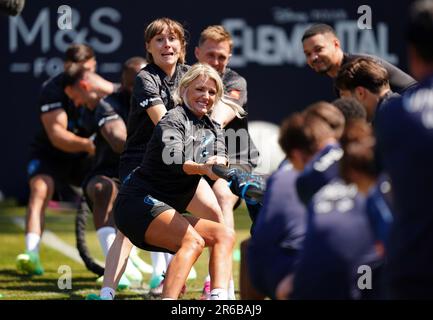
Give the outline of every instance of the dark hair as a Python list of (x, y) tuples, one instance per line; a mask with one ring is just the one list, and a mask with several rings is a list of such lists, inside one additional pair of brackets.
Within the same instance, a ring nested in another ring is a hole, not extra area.
[(367, 118), (367, 113), (365, 109), (361, 103), (357, 100), (353, 98), (338, 98), (332, 102), (333, 105), (339, 109), (342, 113), (346, 121), (347, 122), (351, 120), (356, 119), (366, 120)]
[(371, 126), (366, 121), (358, 119), (359, 120), (352, 120), (347, 123), (342, 137), (340, 141), (344, 153), (340, 165), (340, 171), (342, 178), (348, 183), (355, 182), (350, 179), (349, 171), (353, 170), (371, 177), (376, 177), (378, 174), (374, 159), (374, 150), (375, 140)]
[[(168, 28), (170, 32), (174, 33), (178, 38), (180, 42), (181, 46), (181, 51), (179, 54), (179, 63), (185, 63), (187, 41), (186, 40), (185, 30), (180, 22), (178, 22), (169, 18), (160, 18), (151, 22), (146, 28), (144, 34), (145, 42), (148, 43), (152, 40), (152, 38), (159, 34), (163, 32), (164, 28)], [(152, 56), (148, 51), (146, 54), (146, 59), (151, 63), (155, 62), (154, 61)]]
[(329, 127), (335, 133), (335, 138), (339, 139), (343, 131), (345, 123), (345, 119), (343, 115), (339, 109), (333, 105), (327, 102), (323, 101), (319, 101), (307, 107), (304, 111), (308, 117), (315, 117), (319, 118), (326, 123)]
[(82, 80), (84, 77), (85, 72), (87, 72), (87, 70), (77, 63), (72, 63), (65, 69), (63, 79), (63, 87), (72, 86), (73, 86), (78, 83), (78, 81)]
[(318, 34), (323, 34), (330, 33), (334, 35), (335, 36), (337, 36), (334, 30), (330, 25), (324, 24), (315, 24), (307, 29), (304, 33), (301, 41), (303, 42), (304, 40), (314, 36)]
[(315, 149), (315, 140), (311, 130), (309, 130), (306, 119), (306, 115), (303, 113), (296, 112), (284, 119), (280, 127), (279, 133), (279, 137), (278, 141), (280, 146), (286, 155), (286, 157), (289, 157), (292, 151), (296, 149), (301, 150), (309, 154), (314, 154), (316, 150)]
[(409, 43), (417, 52), (420, 57), (427, 62), (433, 62), (433, 40), (432, 42), (433, 34), (433, 1), (429, 0), (421, 0), (413, 3), (410, 8), (409, 21), (407, 31), (407, 39)]
[(361, 86), (366, 88), (370, 91), (377, 94), (385, 86), (389, 85), (389, 75), (386, 69), (372, 58), (363, 57), (361, 58), (357, 58), (344, 64), (340, 69), (335, 80), (335, 86), (339, 89), (353, 91), (356, 87)]
[(137, 70), (140, 66), (145, 65), (147, 64), (147, 60), (142, 57), (138, 56), (134, 56), (125, 61), (122, 67), (122, 83), (123, 87), (127, 88), (131, 88), (133, 85), (135, 81), (136, 76), (139, 70)]
[(95, 55), (93, 49), (89, 46), (85, 44), (71, 44), (67, 49), (65, 53), (65, 62), (79, 63), (84, 62), (92, 58), (95, 58)]
[(147, 60), (144, 58), (139, 56), (135, 56), (130, 58), (124, 62), (122, 68), (122, 72), (135, 67), (136, 66), (144, 64), (147, 64)]
[(336, 108), (330, 104), (322, 105), (324, 109), (330, 106), (336, 114), (335, 119), (329, 115), (330, 110), (326, 110), (326, 112), (320, 113), (324, 110), (320, 110), (316, 113), (315, 111), (317, 107), (321, 108), (321, 103), (317, 103), (307, 108), (308, 111), (294, 113), (283, 121), (280, 127), (279, 144), (286, 155), (289, 158), (292, 151), (296, 149), (302, 151), (307, 155), (312, 156), (320, 149), (323, 141), (336, 135), (334, 129), (331, 127), (330, 122), (338, 121), (337, 119), (339, 115), (342, 122), (341, 126), (344, 126), (344, 118)]

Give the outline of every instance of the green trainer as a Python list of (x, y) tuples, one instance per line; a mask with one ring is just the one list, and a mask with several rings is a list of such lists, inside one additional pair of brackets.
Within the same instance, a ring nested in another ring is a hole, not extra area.
[(91, 293), (93, 294), (88, 294), (85, 299), (86, 300), (108, 300), (110, 299), (105, 299), (96, 294)]
[(29, 275), (43, 275), (44, 271), (40, 261), (39, 254), (35, 252), (27, 252), (17, 256), (16, 260), (16, 264), (18, 272)]
[[(127, 277), (125, 275), (121, 275), (123, 276), (121, 277), (117, 287), (117, 290), (123, 290), (127, 289), (131, 287), (131, 284)], [(101, 285), (102, 285), (103, 281), (103, 275), (96, 280), (96, 282)]]

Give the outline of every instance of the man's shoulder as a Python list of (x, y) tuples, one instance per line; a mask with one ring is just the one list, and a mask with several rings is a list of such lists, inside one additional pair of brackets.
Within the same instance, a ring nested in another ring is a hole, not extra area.
[(289, 185), (294, 184), (294, 182), (297, 178), (299, 176), (300, 172), (296, 170), (290, 162), (287, 162), (274, 172), (270, 176), (268, 181), (273, 184), (280, 185)]
[(64, 73), (63, 72), (51, 78), (50, 78), (43, 82), (41, 90), (41, 93), (44, 94), (57, 92), (60, 95), (64, 95), (63, 88), (64, 88), (63, 81), (64, 77)]
[(126, 101), (128, 102), (127, 104), (129, 108), (129, 99), (126, 96), (125, 98), (126, 94), (122, 91), (117, 91), (103, 98), (100, 102), (102, 102), (112, 106), (115, 108), (119, 107), (120, 105), (125, 104), (125, 100)]
[(418, 86), (409, 89), (402, 95), (399, 101), (406, 110), (410, 112), (421, 112), (421, 113), (425, 111), (430, 112), (433, 108), (433, 99), (432, 101), (433, 93), (433, 76), (421, 82)]
[(384, 65), (385, 67), (390, 63), (378, 56), (372, 54), (360, 53), (344, 53), (343, 65), (344, 64), (350, 62), (358, 58), (366, 58), (374, 60), (375, 62)]
[(114, 110), (115, 106), (118, 104), (117, 101), (116, 97), (112, 97), (111, 95), (100, 100), (97, 105), (95, 109), (95, 113), (102, 112), (110, 111)]
[(223, 75), (222, 79), (225, 85), (226, 82), (236, 82), (234, 81), (245, 83), (246, 85), (246, 79), (243, 77), (237, 72), (227, 67)]
[(63, 82), (63, 73), (51, 78), (44, 82), (40, 90), (39, 95), (39, 102), (40, 112), (45, 113), (57, 109), (61, 108), (65, 109), (65, 110), (69, 108), (68, 103), (69, 99), (64, 91)]

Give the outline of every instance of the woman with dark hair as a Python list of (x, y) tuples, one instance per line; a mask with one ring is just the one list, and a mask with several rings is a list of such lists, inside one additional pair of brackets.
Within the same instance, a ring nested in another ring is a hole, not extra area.
[[(124, 151), (121, 156), (119, 171), (119, 176), (122, 183), (134, 169), (140, 165), (155, 126), (167, 111), (175, 107), (173, 96), (174, 91), (179, 84), (181, 78), (190, 67), (185, 64), (186, 44), (185, 30), (180, 22), (167, 18), (160, 18), (151, 22), (144, 31), (144, 36), (148, 65), (139, 72), (136, 78), (131, 100), (131, 105), (127, 125), (127, 139)], [(205, 202), (207, 206), (200, 202), (200, 206), (194, 209), (198, 216), (219, 222), (223, 221), (222, 213), (215, 196), (207, 183), (201, 181), (193, 201), (192, 206), (201, 198), (208, 198), (215, 201)], [(153, 273), (150, 283), (152, 295), (161, 295), (163, 275), (171, 259), (170, 255), (152, 251), (151, 255), (153, 267)]]

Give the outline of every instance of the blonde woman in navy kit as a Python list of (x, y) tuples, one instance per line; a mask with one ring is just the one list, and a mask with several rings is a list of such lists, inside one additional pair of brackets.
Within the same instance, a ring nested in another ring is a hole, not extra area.
[[(227, 160), (223, 135), (219, 125), (208, 116), (212, 108), (219, 100), (223, 93), (223, 84), (218, 74), (212, 67), (202, 64), (196, 64), (183, 76), (174, 97), (177, 107), (167, 112), (155, 128), (140, 167), (122, 187), (114, 209), (116, 222), (119, 232), (108, 255), (104, 277), (104, 287), (101, 291), (101, 298), (106, 299), (114, 296), (114, 289), (125, 266), (125, 262), (131, 246), (122, 240), (125, 236), (135, 245), (146, 250), (169, 252), (175, 253), (166, 273), (162, 297), (166, 299), (174, 299), (178, 297), (192, 267), (206, 245), (211, 247), (209, 265), (209, 269), (212, 279), (211, 299), (227, 299), (227, 289), (230, 277), (234, 239), (234, 231), (220, 223), (196, 217), (180, 215), (187, 210), (193, 214), (197, 205), (192, 206), (203, 174), (217, 180), (212, 171), (212, 164), (226, 164)], [(216, 199), (209, 197), (198, 199), (206, 206)]]

